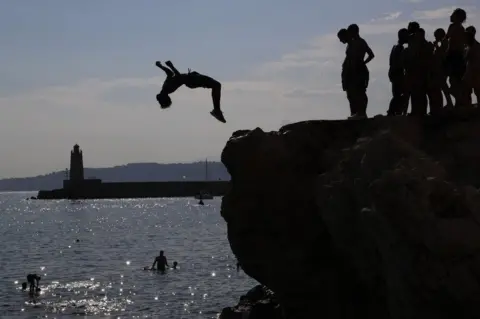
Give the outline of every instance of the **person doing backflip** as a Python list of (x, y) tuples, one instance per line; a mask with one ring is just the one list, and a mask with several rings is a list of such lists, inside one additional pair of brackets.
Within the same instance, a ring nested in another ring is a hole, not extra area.
[(166, 78), (159, 94), (157, 94), (156, 98), (162, 109), (170, 107), (172, 103), (172, 101), (169, 95), (174, 92), (183, 85), (184, 85), (191, 89), (200, 88), (198, 87), (211, 89), (211, 93), (213, 102), (213, 110), (209, 113), (222, 123), (227, 123), (220, 108), (221, 90), (221, 83), (210, 77), (188, 69), (188, 73), (180, 73), (174, 66), (171, 61), (166, 61), (164, 66), (160, 61), (156, 61), (155, 65), (161, 69), (166, 73)]

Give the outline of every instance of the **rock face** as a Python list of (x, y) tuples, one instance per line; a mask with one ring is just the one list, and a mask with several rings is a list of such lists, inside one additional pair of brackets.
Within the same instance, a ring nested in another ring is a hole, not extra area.
[(222, 215), (228, 226), (228, 238), (232, 249), (246, 273), (274, 291), (288, 318), (349, 318), (414, 319), (419, 318), (480, 318), (480, 194), (476, 188), (480, 186), (480, 111), (473, 110), (466, 113), (445, 114), (436, 118), (382, 117), (357, 121), (311, 121), (288, 125), (275, 132), (264, 132), (260, 129), (235, 132), (222, 152), (222, 160), (231, 175), (231, 189), (222, 201)]

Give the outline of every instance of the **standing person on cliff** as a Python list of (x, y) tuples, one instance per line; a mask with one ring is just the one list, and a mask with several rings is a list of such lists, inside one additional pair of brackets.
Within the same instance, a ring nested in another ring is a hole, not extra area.
[(447, 83), (448, 73), (446, 67), (446, 52), (448, 44), (446, 37), (446, 33), (444, 29), (438, 28), (434, 33), (435, 42), (433, 42), (434, 46), (434, 63), (438, 66), (436, 66), (439, 78), (438, 77), (439, 84), (444, 95), (446, 100), (446, 108), (453, 108), (453, 102), (450, 93), (450, 89)]
[(466, 58), (467, 64), (466, 71), (464, 79), (467, 86), (468, 92), (473, 91), (476, 96), (477, 100), (477, 104), (480, 104), (480, 43), (475, 39), (476, 31), (474, 26), (470, 26), (466, 28), (467, 40), (467, 49)]
[(465, 51), (467, 44), (467, 36), (463, 25), (468, 17), (464, 9), (458, 8), (453, 11), (450, 17), (451, 23), (447, 31), (446, 39), (448, 40), (448, 46), (446, 54), (446, 60), (452, 95), (455, 97), (455, 107), (464, 106), (468, 104), (467, 90), (464, 84), (463, 79), (466, 70)]
[(366, 111), (368, 104), (367, 88), (369, 83), (369, 71), (367, 65), (375, 56), (372, 50), (364, 39), (359, 34), (360, 30), (357, 24), (351, 24), (347, 29), (349, 41), (348, 44), (348, 51), (347, 58), (349, 66), (349, 72), (351, 76), (349, 83), (350, 89), (354, 96), (355, 104), (358, 109), (352, 118), (363, 118), (367, 116)]
[(349, 102), (350, 110), (350, 117), (354, 116), (357, 112), (357, 108), (354, 97), (354, 93), (351, 89), (350, 83), (351, 77), (351, 72), (349, 72), (349, 65), (348, 61), (349, 45), (350, 40), (349, 38), (347, 29), (343, 28), (336, 34), (340, 42), (347, 45), (346, 50), (344, 62), (342, 64), (341, 78), (342, 88), (346, 95)]
[(408, 30), (404, 28), (399, 30), (398, 35), (398, 42), (393, 47), (390, 54), (388, 75), (392, 86), (392, 97), (387, 114), (391, 116), (396, 115), (402, 115), (406, 102), (408, 105), (408, 100), (406, 99), (405, 78), (404, 53), (404, 46), (408, 41)]
[(427, 94), (428, 92), (428, 82), (431, 69), (431, 65), (433, 57), (433, 45), (425, 39), (425, 30), (421, 28), (409, 35), (409, 44), (406, 50), (406, 70), (408, 86), (411, 99), (411, 111), (410, 115), (415, 115), (422, 116), (427, 114), (428, 104)]

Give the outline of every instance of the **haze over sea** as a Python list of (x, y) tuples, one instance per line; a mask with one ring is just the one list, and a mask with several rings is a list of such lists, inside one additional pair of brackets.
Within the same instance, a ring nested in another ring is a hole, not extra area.
[[(222, 308), (237, 303), (239, 296), (258, 284), (242, 272), (236, 272), (236, 260), (231, 251), (226, 235), (226, 224), (220, 215), (220, 198), (205, 202), (205, 206), (199, 206), (195, 199), (145, 199), (70, 201), (66, 200), (50, 201), (24, 200), (36, 193), (0, 193), (0, 271), (0, 316), (59, 318), (74, 315), (109, 316), (117, 318), (215, 318)], [(151, 266), (153, 259), (163, 248), (170, 264), (177, 260), (180, 269), (169, 271), (164, 275), (151, 271), (144, 271), (142, 267)], [(42, 291), (35, 301), (19, 287), (28, 273), (36, 273), (42, 277), (40, 284)]]

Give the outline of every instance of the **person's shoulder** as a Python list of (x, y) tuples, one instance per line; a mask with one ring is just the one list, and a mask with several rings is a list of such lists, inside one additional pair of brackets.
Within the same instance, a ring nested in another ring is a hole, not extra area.
[(368, 47), (368, 43), (367, 42), (364, 38), (360, 37), (358, 40), (361, 45), (367, 47)]

